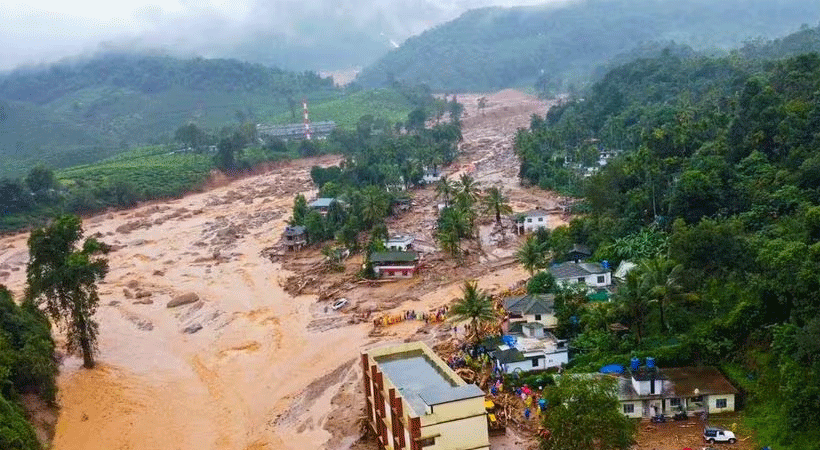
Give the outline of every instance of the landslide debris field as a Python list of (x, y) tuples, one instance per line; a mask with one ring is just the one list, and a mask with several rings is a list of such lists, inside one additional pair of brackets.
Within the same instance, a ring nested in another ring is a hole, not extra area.
[[(359, 442), (363, 404), (357, 356), (361, 349), (414, 338), (434, 343), (453, 335), (449, 325), (410, 321), (375, 330), (371, 318), (406, 310), (429, 311), (448, 303), (459, 294), (462, 280), (474, 277), (485, 290), (501, 291), (524, 280), (527, 274), (514, 263), (512, 255), (521, 240), (510, 228), (500, 234), (488, 217), (481, 223), (481, 244), (468, 244), (469, 256), (462, 268), (436, 250), (432, 233), (437, 202), (432, 187), (413, 190), (414, 208), (388, 222), (391, 233), (414, 233), (424, 254), (425, 269), (417, 279), (383, 283), (362, 283), (355, 278), (362, 256), (348, 258), (345, 273), (323, 273), (320, 251), (312, 248), (296, 254), (284, 254), (279, 241), (296, 193), (315, 194), (309, 175), (311, 166), (338, 164), (339, 157), (329, 156), (284, 163), (266, 172), (176, 200), (96, 216), (85, 221), (85, 231), (113, 246), (110, 275), (101, 283), (99, 367), (82, 371), (78, 358), (64, 358), (59, 379), (59, 414), (52, 448), (59, 450), (99, 448), (114, 449), (246, 450), (368, 447)], [(459, 95), (465, 109), (462, 152), (456, 164), (444, 171), (452, 176), (468, 171), (483, 187), (502, 185), (515, 211), (556, 207), (561, 200), (543, 191), (518, 186), (518, 163), (511, 147), (516, 128), (528, 126), (531, 113), (544, 114), (548, 104), (513, 90), (487, 95), (487, 108), (477, 110), (478, 95)], [(0, 238), (0, 281), (19, 295), (24, 287), (27, 234)], [(340, 311), (332, 311), (329, 303), (343, 296), (351, 301)], [(556, 212), (549, 226), (557, 226), (567, 219)]]

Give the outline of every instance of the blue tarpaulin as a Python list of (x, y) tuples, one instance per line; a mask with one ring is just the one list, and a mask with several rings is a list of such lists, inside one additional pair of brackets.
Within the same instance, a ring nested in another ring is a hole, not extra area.
[(620, 365), (616, 364), (610, 364), (612, 365), (608, 365), (601, 367), (600, 372), (606, 374), (620, 374), (624, 372), (624, 367)]

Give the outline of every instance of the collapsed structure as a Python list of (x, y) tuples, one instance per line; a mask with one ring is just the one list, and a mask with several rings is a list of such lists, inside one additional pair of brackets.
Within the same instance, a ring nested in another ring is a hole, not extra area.
[(484, 402), (484, 392), (476, 385), (466, 383), (423, 342), (413, 342), (363, 351), (361, 358), (365, 395), (366, 411), (368, 423), (376, 435), (379, 448), (393, 450), (409, 449), (414, 450), (489, 450), (487, 415)]

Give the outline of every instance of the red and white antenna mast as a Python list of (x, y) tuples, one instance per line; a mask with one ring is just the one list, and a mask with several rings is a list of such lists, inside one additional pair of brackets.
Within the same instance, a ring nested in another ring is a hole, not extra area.
[(307, 100), (303, 99), (304, 122), (304, 127), (305, 137), (307, 140), (311, 140), (311, 136), (310, 123), (308, 111)]

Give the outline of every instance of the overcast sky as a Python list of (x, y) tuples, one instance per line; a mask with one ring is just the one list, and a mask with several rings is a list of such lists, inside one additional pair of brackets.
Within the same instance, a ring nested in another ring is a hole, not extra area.
[(557, 0), (199, 0), (165, 0), (161, 1), (139, 0), (0, 0), (0, 70), (7, 70), (18, 66), (53, 61), (64, 57), (91, 53), (107, 48), (161, 49), (175, 54), (214, 57), (230, 57), (232, 49), (262, 35), (277, 34), (298, 43), (311, 42), (321, 39), (323, 27), (332, 26), (348, 28), (372, 34), (377, 31), (384, 34), (385, 42), (399, 42), (432, 26), (454, 18), (468, 9), (496, 5), (541, 4)]

